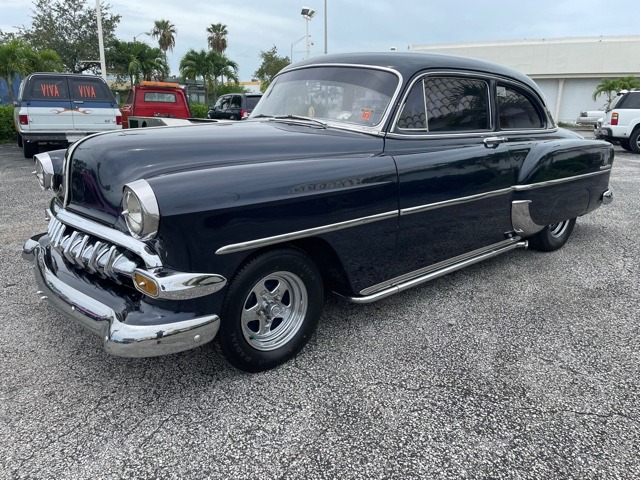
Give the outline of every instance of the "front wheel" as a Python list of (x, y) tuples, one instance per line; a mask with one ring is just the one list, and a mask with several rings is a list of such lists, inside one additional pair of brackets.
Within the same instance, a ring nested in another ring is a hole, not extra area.
[(22, 137), (18, 132), (17, 137), (17, 144), (19, 148), (22, 148), (23, 146), (23, 139)]
[(529, 239), (529, 246), (533, 249), (547, 252), (556, 250), (562, 247), (568, 240), (574, 228), (576, 221), (575, 217), (572, 219), (549, 225)]
[(229, 362), (237, 368), (245, 371), (258, 372), (274, 368), (296, 355), (306, 344), (315, 330), (321, 314), (324, 293), (321, 275), (315, 265), (307, 255), (297, 249), (287, 248), (267, 252), (252, 259), (237, 273), (230, 285), (221, 312), (222, 321), (217, 338), (218, 345)]

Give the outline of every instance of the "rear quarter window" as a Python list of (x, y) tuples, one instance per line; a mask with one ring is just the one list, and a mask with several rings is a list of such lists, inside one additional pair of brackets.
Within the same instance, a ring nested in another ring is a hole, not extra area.
[(635, 93), (629, 93), (623, 96), (615, 106), (615, 108), (620, 109), (640, 109), (640, 92)]
[(259, 96), (248, 96), (246, 97), (247, 109), (254, 109), (261, 97)]
[(69, 100), (69, 95), (66, 78), (46, 77), (37, 77), (31, 80), (31, 87), (29, 90), (29, 95), (31, 99), (42, 100)]

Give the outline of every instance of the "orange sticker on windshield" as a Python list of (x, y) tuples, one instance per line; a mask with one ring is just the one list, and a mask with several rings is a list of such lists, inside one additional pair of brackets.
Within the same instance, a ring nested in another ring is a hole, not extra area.
[(371, 118), (372, 110), (368, 109), (362, 109), (361, 112), (361, 116), (362, 120), (369, 121)]

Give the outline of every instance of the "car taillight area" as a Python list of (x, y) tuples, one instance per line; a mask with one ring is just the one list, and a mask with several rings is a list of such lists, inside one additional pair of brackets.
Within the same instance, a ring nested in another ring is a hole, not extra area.
[(122, 115), (116, 115), (115, 119), (116, 123), (118, 126), (122, 125)]
[(618, 125), (619, 115), (619, 114), (614, 112), (611, 116), (611, 125)]
[(19, 115), (19, 121), (20, 125), (29, 125), (29, 122), (28, 115)]

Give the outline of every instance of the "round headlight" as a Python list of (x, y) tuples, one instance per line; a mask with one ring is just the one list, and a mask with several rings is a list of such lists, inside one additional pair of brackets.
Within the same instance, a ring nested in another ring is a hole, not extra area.
[(154, 237), (157, 233), (159, 222), (159, 209), (155, 195), (150, 185), (144, 180), (138, 180), (138, 181), (125, 185), (123, 193), (123, 215), (130, 233), (136, 238), (146, 240)]

